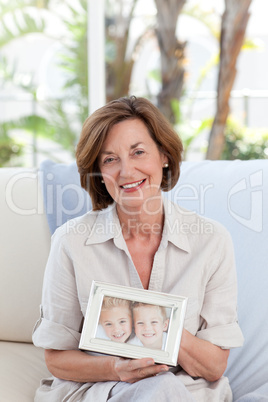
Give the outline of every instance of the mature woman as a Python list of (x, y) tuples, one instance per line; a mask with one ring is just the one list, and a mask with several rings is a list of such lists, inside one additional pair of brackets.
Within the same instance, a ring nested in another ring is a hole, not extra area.
[[(114, 100), (95, 112), (85, 121), (76, 154), (82, 185), (90, 194), (94, 211), (68, 222), (56, 231), (52, 239), (52, 246), (45, 274), (41, 317), (34, 331), (33, 339), (36, 346), (45, 348), (46, 363), (54, 378), (44, 380), (36, 395), (36, 401), (151, 401), (231, 401), (232, 397), (227, 378), (222, 376), (226, 367), (230, 348), (241, 346), (243, 338), (237, 322), (236, 309), (236, 279), (232, 245), (229, 235), (221, 225), (179, 208), (162, 196), (161, 190), (168, 191), (178, 182), (183, 148), (181, 141), (161, 113), (147, 99), (131, 97)], [(170, 372), (167, 366), (154, 363), (151, 358), (134, 360), (83, 352), (77, 349), (91, 285), (93, 280), (152, 290), (189, 297), (188, 305), (176, 370)], [(196, 227), (205, 222), (207, 231), (198, 233)]]

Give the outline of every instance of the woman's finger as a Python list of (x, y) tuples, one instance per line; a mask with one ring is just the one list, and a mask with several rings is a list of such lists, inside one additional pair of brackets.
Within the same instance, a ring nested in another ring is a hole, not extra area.
[(134, 360), (128, 359), (123, 359), (119, 358), (115, 364), (115, 368), (121, 381), (130, 382), (132, 383), (147, 377), (153, 376), (165, 371), (168, 371), (168, 367), (165, 365), (156, 365), (153, 359), (138, 359)]

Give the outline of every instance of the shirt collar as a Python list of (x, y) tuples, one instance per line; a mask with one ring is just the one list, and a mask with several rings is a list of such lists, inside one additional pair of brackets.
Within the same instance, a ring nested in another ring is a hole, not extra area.
[[(116, 209), (116, 205), (114, 202), (111, 206), (101, 211), (99, 211), (93, 224), (91, 227), (90, 232), (85, 244), (87, 245), (103, 243), (113, 238), (119, 248), (124, 248), (121, 227)], [(161, 244), (165, 248), (168, 242), (172, 243), (177, 247), (189, 253), (191, 250), (187, 234), (183, 232), (184, 217), (183, 210), (177, 205), (171, 202), (164, 196), (163, 198), (163, 202), (165, 214), (165, 219)]]
[(96, 218), (90, 229), (90, 233), (86, 241), (86, 245), (96, 244), (105, 242), (111, 239), (114, 239), (120, 236), (122, 231), (121, 230), (120, 222), (119, 221), (116, 210), (116, 204), (114, 203), (105, 209), (97, 212)]
[(187, 212), (176, 204), (175, 204), (167, 199), (166, 196), (163, 196), (163, 202), (165, 214), (165, 219), (163, 231), (163, 246), (166, 246), (168, 241), (175, 245), (176, 247), (181, 249), (189, 253), (191, 249), (187, 233), (184, 231), (185, 223), (184, 221), (186, 216)]

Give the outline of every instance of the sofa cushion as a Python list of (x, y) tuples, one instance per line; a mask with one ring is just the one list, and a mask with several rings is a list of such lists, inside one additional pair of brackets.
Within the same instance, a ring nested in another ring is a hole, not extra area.
[(43, 349), (37, 348), (31, 344), (11, 342), (0, 342), (0, 387), (1, 401), (10, 402), (32, 402), (34, 399), (35, 390), (39, 387), (41, 377), (42, 378), (51, 376), (45, 365), (44, 358), (44, 353)]
[(267, 402), (268, 400), (268, 382), (266, 383), (257, 389), (253, 392), (251, 392), (239, 398), (236, 402)]
[(5, 195), (0, 198), (0, 220), (1, 224), (0, 235), (1, 252), (0, 269), (0, 340), (31, 342), (32, 329), (39, 315), (39, 307), (41, 300), (41, 294), (43, 275), (50, 245), (50, 235), (44, 210), (42, 195), (37, 182), (37, 172), (30, 170), (10, 168), (9, 169), (1, 168), (0, 181), (0, 194)]
[(234, 400), (245, 394), (252, 392), (267, 382), (268, 374), (268, 304), (267, 300), (268, 278), (268, 207), (268, 160), (257, 160), (243, 161), (238, 160), (234, 161), (215, 161), (189, 162), (183, 163), (181, 177), (177, 186), (167, 195), (182, 206), (220, 222), (230, 231), (233, 240), (236, 259), (238, 283), (238, 318), (245, 340), (243, 347), (231, 350), (226, 373), (229, 379), (233, 392)]
[(80, 186), (80, 178), (76, 163), (66, 164), (60, 164), (49, 160), (46, 160), (40, 164), (39, 176), (42, 186), (44, 201), (48, 223), (52, 235), (56, 229), (68, 220), (75, 217), (83, 215), (92, 208), (91, 200), (87, 192)]

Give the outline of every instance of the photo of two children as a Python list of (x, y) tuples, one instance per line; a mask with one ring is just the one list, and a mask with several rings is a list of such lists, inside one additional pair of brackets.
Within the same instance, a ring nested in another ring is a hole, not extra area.
[(96, 338), (110, 340), (115, 342), (124, 343), (155, 349), (164, 350), (166, 342), (169, 323), (170, 309), (163, 306), (107, 296), (104, 296), (97, 329)]

